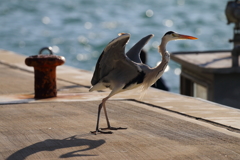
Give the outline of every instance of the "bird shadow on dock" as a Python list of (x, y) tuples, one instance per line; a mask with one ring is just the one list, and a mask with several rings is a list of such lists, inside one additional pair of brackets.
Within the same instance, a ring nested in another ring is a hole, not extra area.
[(53, 151), (59, 149), (74, 147), (86, 146), (86, 148), (66, 153), (61, 155), (59, 158), (82, 157), (80, 156), (96, 156), (98, 155), (86, 154), (82, 154), (78, 152), (81, 152), (91, 150), (100, 146), (105, 143), (105, 140), (96, 140), (80, 139), (75, 137), (77, 136), (73, 136), (68, 138), (62, 139), (48, 139), (44, 141), (33, 144), (17, 151), (8, 157), (6, 160), (23, 160), (27, 158), (29, 156), (39, 152), (46, 151)]

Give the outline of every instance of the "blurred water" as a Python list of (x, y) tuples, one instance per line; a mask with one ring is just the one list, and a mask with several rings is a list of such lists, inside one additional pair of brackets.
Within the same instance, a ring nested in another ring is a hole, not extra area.
[[(233, 25), (226, 25), (226, 18), (224, 12), (227, 0), (160, 0), (153, 0), (149, 1), (139, 0), (103, 0), (99, 1), (89, 0), (40, 0), (8, 0), (1, 3), (0, 8), (0, 48), (17, 52), (28, 56), (37, 54), (40, 48), (46, 46), (53, 46), (55, 54), (61, 55), (66, 58), (66, 64), (83, 69), (92, 71), (100, 54), (108, 42), (115, 38), (119, 32), (126, 32), (131, 34), (131, 39), (127, 46), (128, 49), (143, 37), (149, 34), (153, 34), (156, 36), (144, 47), (148, 52), (148, 65), (155, 66), (161, 59), (156, 47), (159, 43), (164, 33), (170, 30), (198, 37), (198, 41), (180, 41), (170, 42), (166, 49), (170, 52), (177, 51), (213, 50), (232, 49), (232, 44), (228, 43), (228, 39), (233, 38)], [(179, 73), (180, 75), (179, 65), (171, 61), (167, 72), (163, 76), (167, 84), (172, 92), (179, 92)]]

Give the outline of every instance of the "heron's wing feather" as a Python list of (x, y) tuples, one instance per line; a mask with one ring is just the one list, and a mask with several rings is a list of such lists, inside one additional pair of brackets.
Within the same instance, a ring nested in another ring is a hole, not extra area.
[(97, 82), (101, 79), (100, 74), (101, 76), (100, 72), (101, 70), (100, 63), (104, 54), (104, 51), (103, 51), (100, 56), (96, 64), (95, 69), (91, 82), (92, 85), (95, 85), (97, 83), (99, 83)]
[(134, 45), (126, 54), (128, 58), (137, 63), (142, 63), (141, 59), (140, 58), (140, 53), (143, 48), (148, 41), (155, 35), (151, 34), (143, 38)]
[[(97, 84), (101, 79), (107, 76), (111, 73), (111, 75), (116, 72), (116, 74), (120, 73), (121, 74), (123, 70), (128, 71), (132, 72), (130, 73), (137, 73), (138, 69), (137, 65), (126, 57), (125, 52), (125, 46), (130, 37), (130, 34), (122, 34), (122, 35), (113, 40), (106, 46), (98, 60), (91, 82), (92, 86), (93, 85)], [(130, 77), (134, 76), (134, 74), (132, 76), (128, 76)]]

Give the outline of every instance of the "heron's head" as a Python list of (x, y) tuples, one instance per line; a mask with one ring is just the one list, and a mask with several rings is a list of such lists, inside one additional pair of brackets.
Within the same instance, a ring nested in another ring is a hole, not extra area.
[(163, 37), (162, 39), (168, 42), (168, 41), (175, 40), (186, 40), (187, 39), (194, 40), (198, 39), (198, 38), (191, 36), (180, 34), (177, 33), (172, 31), (168, 31)]

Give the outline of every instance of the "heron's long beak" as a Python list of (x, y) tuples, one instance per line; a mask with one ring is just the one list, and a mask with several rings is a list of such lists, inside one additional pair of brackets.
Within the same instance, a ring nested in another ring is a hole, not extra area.
[(181, 39), (189, 39), (194, 40), (198, 39), (198, 38), (191, 36), (186, 35), (178, 34), (178, 38)]

